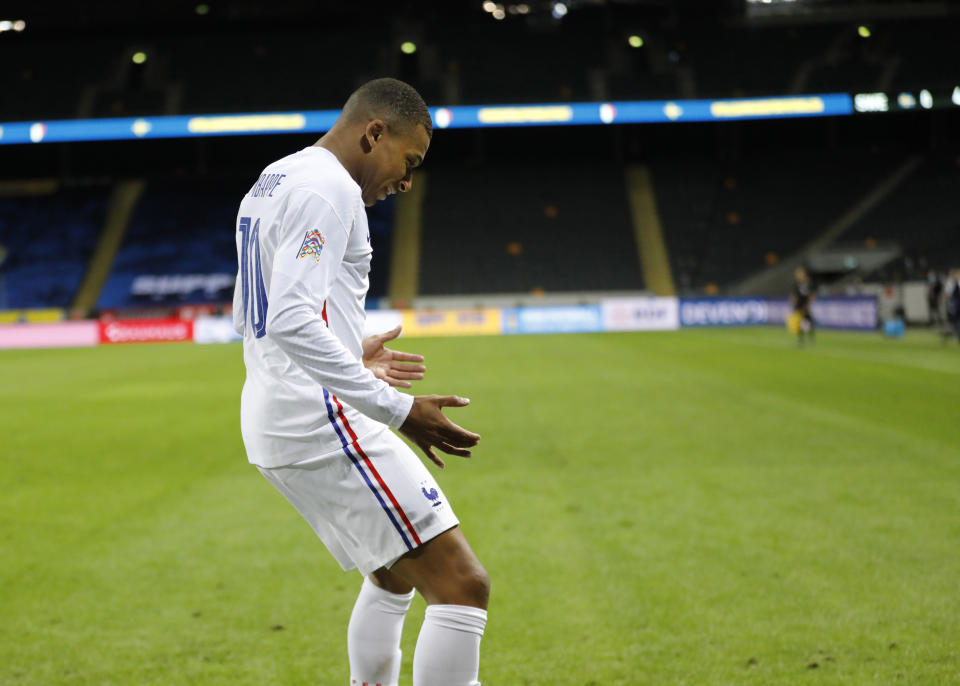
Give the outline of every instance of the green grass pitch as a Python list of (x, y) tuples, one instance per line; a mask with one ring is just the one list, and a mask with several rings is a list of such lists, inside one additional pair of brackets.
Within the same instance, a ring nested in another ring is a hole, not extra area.
[[(781, 328), (656, 333), (405, 340), (397, 348), (425, 353), (430, 371), (419, 391), (467, 395), (474, 404), (449, 416), (484, 435), (472, 461), (451, 458), (439, 478), (493, 581), (490, 618), (482, 648), (481, 679), (490, 686), (665, 684), (960, 684), (960, 350), (921, 333), (897, 342), (874, 335), (822, 333), (813, 349), (798, 349)], [(5, 351), (0, 360), (0, 684), (251, 684), (347, 684), (345, 628), (361, 577), (343, 573), (290, 505), (246, 462), (239, 433), (238, 403), (243, 371), (239, 345), (143, 345), (48, 351)], [(410, 663), (424, 605), (418, 599), (405, 626), (403, 684), (409, 685)]]

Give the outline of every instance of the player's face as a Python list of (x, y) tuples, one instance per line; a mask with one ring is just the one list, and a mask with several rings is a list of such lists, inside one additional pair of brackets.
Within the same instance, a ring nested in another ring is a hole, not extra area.
[(370, 206), (392, 194), (409, 191), (413, 183), (413, 170), (422, 163), (430, 144), (430, 139), (423, 126), (417, 125), (408, 131), (396, 132), (384, 128), (369, 137), (373, 140), (370, 153), (370, 168), (362, 188), (362, 197), (366, 206)]

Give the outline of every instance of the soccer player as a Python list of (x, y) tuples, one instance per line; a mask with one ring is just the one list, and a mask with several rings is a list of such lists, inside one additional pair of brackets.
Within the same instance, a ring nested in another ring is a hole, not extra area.
[(807, 335), (811, 343), (814, 341), (814, 323), (810, 309), (814, 295), (807, 271), (802, 267), (797, 267), (794, 274), (795, 280), (790, 297), (794, 317), (800, 321), (797, 333), (799, 345), (803, 346)]
[(950, 271), (949, 277), (944, 289), (946, 296), (946, 309), (947, 321), (950, 327), (943, 337), (944, 343), (953, 333), (960, 342), (960, 269), (954, 269)]
[(422, 98), (411, 86), (393, 79), (377, 79), (362, 86), (349, 97), (334, 126), (317, 143), (268, 165), (241, 202), (236, 233), (239, 267), (234, 299), (234, 325), (241, 335), (247, 376), (241, 395), (241, 428), (249, 461), (292, 503), (345, 570), (357, 568), (365, 577), (346, 632), (352, 684), (397, 686), (402, 625), (415, 588), (428, 602), (413, 661), (414, 686), (478, 686), (479, 646), (486, 622), (489, 578), (460, 529), (449, 502), (424, 464), (388, 427), (397, 428), (441, 468), (445, 465), (437, 451), (467, 458), (481, 437), (451, 422), (442, 412), (443, 407), (465, 407), (470, 400), (456, 396), (409, 396), (396, 390), (423, 376), (422, 357), (390, 350), (384, 344), (399, 335), (399, 330), (361, 340), (372, 250), (364, 207), (411, 188), (413, 169), (422, 163), (432, 139), (432, 122)]
[(927, 274), (927, 284), (928, 320), (931, 327), (940, 326), (943, 324), (943, 317), (941, 311), (941, 301), (944, 291), (944, 284), (936, 270), (930, 269)]

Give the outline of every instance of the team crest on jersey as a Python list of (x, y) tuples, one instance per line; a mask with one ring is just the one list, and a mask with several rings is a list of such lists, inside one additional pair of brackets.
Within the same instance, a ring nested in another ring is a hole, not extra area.
[(320, 262), (320, 258), (325, 242), (325, 240), (320, 230), (314, 229), (306, 232), (305, 237), (299, 251), (297, 258), (312, 257), (316, 262)]

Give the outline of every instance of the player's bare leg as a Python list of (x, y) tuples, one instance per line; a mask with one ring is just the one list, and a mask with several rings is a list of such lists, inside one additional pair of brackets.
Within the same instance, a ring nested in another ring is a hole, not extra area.
[(400, 664), (399, 642), (405, 613), (415, 588), (424, 596), (428, 606), (414, 657), (414, 686), (478, 686), (479, 648), (486, 620), (486, 610), (489, 593), (489, 578), (459, 527), (454, 527), (403, 556), (391, 569), (381, 568), (367, 577), (351, 618), (348, 640), (352, 678), (358, 682), (395, 684)]
[(377, 570), (377, 582), (384, 578), (390, 583), (402, 582), (416, 588), (423, 596), (428, 605), (445, 604), (461, 605), (486, 610), (490, 587), (489, 577), (459, 527), (454, 527), (401, 557), (388, 572), (389, 578), (379, 574), (388, 570)]

